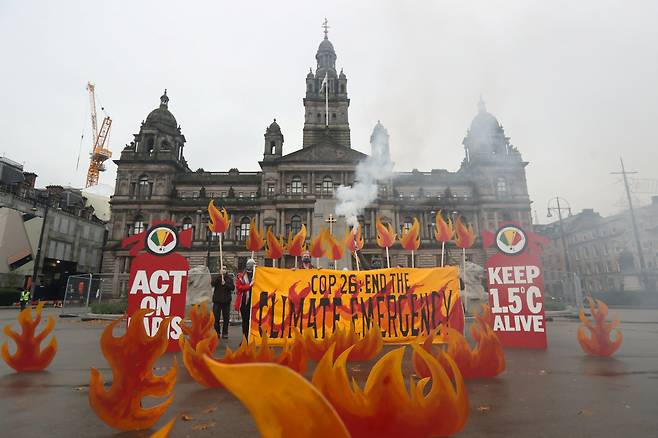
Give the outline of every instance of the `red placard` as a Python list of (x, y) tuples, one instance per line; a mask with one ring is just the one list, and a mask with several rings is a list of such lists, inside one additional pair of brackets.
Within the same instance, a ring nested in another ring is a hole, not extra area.
[(488, 259), (485, 265), (492, 318), (492, 326), (504, 347), (536, 349), (546, 349), (547, 343), (544, 309), (544, 299), (543, 266), (540, 260), (541, 249), (539, 245), (547, 243), (545, 238), (523, 230), (517, 223), (506, 222), (494, 234), (485, 230), (482, 234), (484, 248), (495, 245), (497, 252)]
[(131, 266), (128, 288), (128, 320), (135, 311), (145, 308), (154, 310), (145, 316), (145, 328), (148, 335), (154, 335), (165, 317), (172, 317), (168, 330), (169, 344), (167, 351), (179, 351), (178, 340), (181, 334), (180, 326), (185, 314), (187, 279), (189, 266), (186, 258), (175, 251), (180, 246), (191, 247), (191, 229), (185, 230), (179, 233), (174, 223), (166, 221), (156, 223), (146, 231), (122, 240), (122, 247), (132, 246), (129, 253), (134, 256)]

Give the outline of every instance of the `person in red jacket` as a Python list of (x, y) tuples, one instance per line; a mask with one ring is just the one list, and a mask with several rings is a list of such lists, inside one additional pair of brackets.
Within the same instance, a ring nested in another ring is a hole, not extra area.
[(235, 309), (240, 311), (242, 319), (242, 329), (244, 337), (248, 342), (249, 334), (250, 311), (251, 303), (251, 295), (254, 279), (256, 262), (252, 259), (248, 259), (244, 271), (237, 274), (235, 285), (237, 292), (235, 305)]

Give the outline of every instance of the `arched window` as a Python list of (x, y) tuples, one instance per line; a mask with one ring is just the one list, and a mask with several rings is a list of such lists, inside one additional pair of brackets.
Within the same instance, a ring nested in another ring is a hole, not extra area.
[(153, 136), (149, 136), (149, 137), (147, 140), (146, 148), (149, 154), (150, 154), (153, 152), (154, 148), (154, 143), (155, 141)]
[(275, 154), (276, 152), (276, 145), (275, 141), (271, 141), (270, 144), (270, 154)]
[(138, 197), (143, 199), (147, 199), (150, 198), (151, 194), (151, 185), (149, 179), (147, 175), (142, 175), (139, 177), (138, 188)]
[(192, 228), (192, 219), (189, 217), (185, 217), (182, 222), (182, 230), (186, 230)]
[(240, 222), (240, 225), (238, 235), (238, 240), (245, 240), (248, 238), (250, 229), (250, 223), (251, 221), (249, 217), (243, 217)]
[(325, 194), (329, 194), (333, 193), (333, 187), (334, 189), (332, 177), (328, 176), (323, 177), (322, 186), (322, 193)]
[(135, 217), (132, 228), (132, 233), (130, 234), (138, 234), (144, 231), (145, 231), (146, 227), (143, 216), (139, 215)]
[(508, 188), (506, 179), (502, 177), (498, 177), (496, 180), (496, 196), (499, 198), (504, 198), (508, 196)]
[(301, 230), (302, 222), (301, 217), (297, 215), (295, 215), (291, 217), (290, 227), (290, 231), (294, 234), (293, 235), (297, 233)]

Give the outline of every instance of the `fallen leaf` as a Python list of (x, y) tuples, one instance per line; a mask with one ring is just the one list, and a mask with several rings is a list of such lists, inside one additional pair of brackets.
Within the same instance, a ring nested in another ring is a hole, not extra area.
[(84, 386), (79, 386), (72, 389), (75, 391), (85, 391), (87, 388)]
[(582, 410), (580, 411), (579, 411), (578, 415), (591, 416), (593, 415), (593, 412), (590, 410)]
[(193, 419), (194, 418), (186, 414), (182, 414), (184, 415), (181, 415), (181, 419), (184, 421), (192, 421)]
[(196, 431), (202, 430), (206, 430), (210, 428), (215, 427), (216, 423), (214, 422), (210, 422), (208, 423), (204, 423), (193, 426), (192, 429)]
[(208, 414), (213, 412), (217, 410), (217, 407), (215, 406), (208, 408), (203, 411), (202, 410), (202, 414)]
[(487, 405), (482, 405), (477, 407), (478, 412), (483, 412), (481, 413), (489, 412), (491, 409), (491, 407)]

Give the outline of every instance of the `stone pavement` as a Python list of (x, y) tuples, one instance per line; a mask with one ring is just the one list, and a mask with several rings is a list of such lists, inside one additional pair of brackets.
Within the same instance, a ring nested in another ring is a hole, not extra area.
[[(546, 352), (506, 350), (507, 371), (496, 379), (468, 382), (471, 414), (464, 430), (458, 437), (658, 437), (658, 310), (642, 309), (611, 309), (611, 314), (617, 313), (621, 316), (624, 342), (614, 357), (609, 359), (586, 357), (575, 339), (578, 323), (573, 318), (548, 322), (549, 348)], [(87, 394), (90, 366), (99, 368), (107, 382), (111, 380), (111, 372), (99, 349), (98, 339), (107, 322), (81, 322), (78, 318), (58, 319), (54, 333), (58, 336), (59, 352), (46, 372), (17, 374), (0, 360), (0, 429), (3, 436), (28, 437), (147, 437), (152, 431), (119, 434), (99, 420), (88, 405)], [(242, 404), (224, 390), (203, 389), (190, 378), (179, 355), (165, 355), (157, 365), (163, 367), (170, 366), (173, 356), (178, 356), (179, 376), (173, 404), (158, 423), (157, 428), (174, 416), (179, 416), (171, 437), (258, 436), (255, 424)], [(352, 374), (363, 384), (372, 364), (350, 364)], [(0, 324), (15, 323), (15, 310), (0, 310)], [(235, 349), (239, 341), (239, 327), (232, 327), (230, 346)], [(411, 374), (410, 354), (406, 355), (404, 374)], [(59, 314), (60, 309), (46, 309), (47, 314)]]

